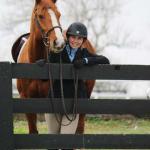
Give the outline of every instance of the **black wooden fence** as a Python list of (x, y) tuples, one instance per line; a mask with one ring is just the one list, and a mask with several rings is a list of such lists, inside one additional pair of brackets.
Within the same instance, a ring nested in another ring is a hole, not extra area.
[[(30, 65), (24, 64), (12, 64), (8, 62), (1, 62), (0, 65), (0, 150), (27, 149), (35, 148), (36, 149), (53, 148), (51, 149), (60, 148), (81, 148), (92, 149), (96, 148), (99, 149), (103, 148), (112, 149), (150, 149), (150, 134), (143, 135), (145, 134), (127, 135), (117, 134), (107, 135), (103, 134), (95, 135), (90, 134), (90, 135), (85, 134), (81, 135), (31, 135), (13, 134), (13, 113), (23, 113), (32, 112), (43, 113), (47, 112), (52, 113), (52, 111), (49, 99), (44, 98), (42, 99), (29, 99), (25, 101), (19, 100), (12, 97), (12, 78), (21, 78), (48, 79), (48, 66), (40, 67), (35, 64)], [(94, 114), (146, 114), (150, 114), (150, 101), (146, 100), (138, 99), (131, 100), (111, 99), (107, 100), (103, 99), (104, 100), (88, 100), (90, 101), (79, 100), (77, 108), (77, 112), (81, 113)], [(85, 67), (79, 71), (79, 78), (83, 79), (120, 80), (150, 80), (150, 66), (134, 65), (101, 65), (88, 68), (90, 67)], [(72, 69), (73, 69), (71, 65), (63, 65), (63, 78), (72, 79)], [(59, 65), (53, 63), (52, 70), (53, 78), (59, 78)], [(60, 100), (55, 100), (55, 104), (57, 107), (56, 112), (63, 112), (62, 107), (58, 104)], [(67, 108), (71, 107), (72, 100), (67, 100)], [(69, 112), (69, 108), (67, 111)]]

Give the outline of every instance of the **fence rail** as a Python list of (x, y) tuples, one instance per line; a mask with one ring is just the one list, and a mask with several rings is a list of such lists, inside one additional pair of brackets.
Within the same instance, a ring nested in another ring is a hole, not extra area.
[[(43, 98), (37, 99), (28, 99), (24, 101), (20, 99), (16, 99), (12, 98), (12, 79), (16, 78), (39, 79), (48, 79), (48, 66), (41, 67), (35, 64), (12, 64), (8, 62), (1, 62), (0, 65), (0, 122), (0, 150), (7, 150), (20, 149), (27, 148), (25, 149), (37, 148), (35, 149), (42, 148), (88, 148), (95, 149), (93, 148), (126, 149), (145, 149), (150, 148), (150, 134), (142, 135), (104, 135), (63, 135), (21, 135), (13, 134), (13, 113), (21, 113), (34, 112), (39, 113), (52, 112), (50, 103), (50, 99)], [(140, 99), (124, 100), (118, 99), (88, 100), (84, 99), (78, 101), (77, 112), (81, 113), (94, 114), (150, 114), (150, 101)], [(122, 80), (150, 80), (150, 66), (134, 65), (98, 65), (93, 67), (85, 67), (78, 71), (79, 77), (81, 79)], [(74, 78), (72, 73), (73, 69), (72, 65), (63, 65), (63, 78), (68, 79)], [(51, 65), (52, 73), (54, 79), (59, 79), (59, 65), (54, 64)], [(54, 102), (56, 112), (63, 112), (59, 99), (55, 99)], [(66, 100), (67, 110), (69, 112), (73, 100)]]
[[(95, 65), (97, 66), (89, 67), (85, 67), (78, 72), (80, 80), (81, 79), (88, 79), (115, 80), (150, 80), (150, 66), (146, 65)], [(12, 78), (22, 78), (46, 79), (50, 78), (48, 76), (48, 65), (46, 65), (43, 67), (41, 67), (35, 64), (29, 64), (31, 65), (23, 64), (12, 64)], [(73, 78), (72, 69), (73, 71), (72, 65), (66, 64), (67, 65), (63, 65), (63, 78), (66, 79), (71, 79)], [(52, 64), (51, 67), (53, 79), (59, 79), (59, 65), (57, 64)]]
[[(103, 99), (98, 100), (98, 99), (89, 100), (85, 99), (79, 99), (77, 103), (77, 113), (96, 114), (128, 114), (139, 115), (150, 114), (150, 101), (146, 100), (128, 100), (120, 99), (113, 100)], [(17, 100), (15, 100), (17, 99), (13, 100), (13, 109), (14, 113), (30, 113), (34, 112), (39, 113), (53, 113), (53, 110), (51, 106), (51, 101), (53, 100), (47, 99), (40, 99), (42, 100), (36, 99), (28, 99), (25, 101), (21, 101), (21, 99)], [(60, 99), (54, 99), (53, 102), (55, 110), (55, 112), (59, 113), (63, 113), (63, 111)], [(73, 100), (69, 99), (67, 100), (65, 100), (67, 112), (69, 113), (71, 112), (70, 109), (71, 108), (73, 104)]]
[(98, 149), (102, 148), (113, 149), (137, 149), (146, 149), (150, 148), (150, 144), (149, 139), (150, 141), (150, 135), (105, 135), (91, 135), (87, 134), (89, 135), (39, 135), (41, 136), (33, 135), (16, 135), (14, 136), (15, 140), (15, 147), (20, 149), (23, 148), (29, 149), (30, 148), (40, 149), (45, 148), (49, 148), (51, 147), (53, 149), (60, 148), (64, 147), (62, 148), (70, 149), (75, 147), (76, 148)]

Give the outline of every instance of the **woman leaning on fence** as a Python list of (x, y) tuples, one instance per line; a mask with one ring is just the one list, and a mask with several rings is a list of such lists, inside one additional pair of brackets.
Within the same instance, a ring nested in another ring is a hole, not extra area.
[[(82, 49), (81, 47), (84, 42), (87, 38), (88, 33), (85, 25), (79, 22), (74, 22), (76, 23), (71, 24), (68, 29), (66, 33), (67, 39), (66, 44), (61, 54), (54, 53), (50, 53), (50, 62), (53, 63), (60, 63), (60, 55), (61, 55), (62, 63), (67, 64), (73, 64), (73, 66), (77, 69), (79, 69), (84, 66), (91, 66), (97, 64), (109, 64), (109, 61), (105, 56), (93, 54), (89, 53), (87, 49), (85, 48)], [(46, 119), (49, 123), (48, 124), (49, 133), (52, 134), (59, 134), (57, 133), (64, 134), (73, 134), (76, 132), (77, 124), (78, 126), (79, 115), (75, 115), (75, 117), (74, 118), (74, 114), (64, 115), (58, 115), (57, 113), (57, 117), (56, 119), (56, 115), (52, 114), (48, 115), (47, 113), (46, 118)], [(63, 92), (64, 98), (74, 98), (75, 93), (75, 89), (74, 80), (70, 79), (63, 79)], [(83, 80), (78, 80), (77, 98), (88, 98), (86, 87), (86, 86)], [(54, 93), (54, 97), (57, 98), (61, 98), (62, 96), (60, 82), (60, 80), (55, 80), (53, 84)]]

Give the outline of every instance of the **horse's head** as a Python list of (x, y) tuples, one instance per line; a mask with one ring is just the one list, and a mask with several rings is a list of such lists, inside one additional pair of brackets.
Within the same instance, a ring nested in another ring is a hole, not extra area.
[(35, 28), (31, 30), (33, 30), (38, 33), (39, 36), (42, 37), (44, 43), (46, 47), (48, 47), (50, 51), (57, 52), (55, 53), (61, 52), (65, 44), (65, 42), (64, 38), (62, 34), (62, 29), (59, 22), (59, 19), (61, 15), (57, 8), (55, 4), (57, 0), (36, 0), (36, 2), (32, 19), (33, 19), (32, 23), (33, 22), (35, 26)]

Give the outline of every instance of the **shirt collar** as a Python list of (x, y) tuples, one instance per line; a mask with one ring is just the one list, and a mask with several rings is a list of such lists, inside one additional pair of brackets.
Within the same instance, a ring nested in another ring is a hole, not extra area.
[(66, 49), (68, 53), (69, 54), (73, 52), (74, 53), (76, 53), (78, 49), (79, 48), (71, 48), (69, 44), (66, 44)]

